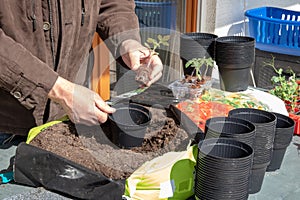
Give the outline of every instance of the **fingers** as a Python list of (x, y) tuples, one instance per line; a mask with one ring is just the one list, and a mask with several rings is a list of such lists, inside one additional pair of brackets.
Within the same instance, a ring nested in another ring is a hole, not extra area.
[(150, 78), (151, 80), (156, 78), (162, 71), (163, 69), (163, 65), (160, 59), (157, 55), (153, 55), (155, 56), (152, 56), (151, 61), (150, 59), (152, 70), (150, 76)]
[(146, 86), (150, 86), (151, 85), (157, 81), (162, 77), (162, 73), (163, 67), (162, 63), (160, 59), (157, 55), (153, 55), (155, 56), (152, 56), (149, 62), (150, 62), (150, 66), (148, 66), (152, 69), (151, 70), (149, 77), (150, 81), (146, 84)]
[(120, 53), (124, 62), (130, 69), (134, 70), (134, 71), (138, 69), (140, 65), (140, 60), (146, 59), (146, 58), (150, 56), (150, 52), (149, 49), (148, 49), (142, 45), (138, 41), (134, 40), (126, 40), (122, 42), (120, 49)]
[(102, 123), (106, 122), (107, 118), (108, 118), (108, 114), (111, 114), (115, 112), (115, 108), (113, 108), (110, 106), (105, 102), (104, 102), (98, 94), (96, 94), (95, 99), (95, 114), (99, 122)]
[(139, 51), (141, 55), (140, 54), (140, 58), (141, 60), (149, 58), (151, 54), (150, 50), (146, 48), (142, 49), (139, 50)]
[(130, 52), (122, 56), (122, 58), (125, 63), (130, 69), (135, 71), (140, 67), (141, 63), (141, 61), (148, 59), (150, 55), (150, 51), (149, 50), (145, 48), (145, 49), (138, 50), (133, 52)]
[(101, 124), (106, 122), (108, 118), (108, 114), (104, 112), (103, 112), (97, 108), (95, 106), (95, 114), (97, 121), (97, 123), (101, 123)]
[(80, 124), (89, 125), (87, 126), (94, 125), (98, 125), (99, 123), (103, 123), (108, 119), (108, 114), (112, 113), (116, 110), (111, 107), (105, 102), (103, 100), (98, 94), (93, 91), (89, 89), (79, 85), (75, 85), (74, 91), (70, 97), (64, 95), (64, 101), (59, 102), (62, 106), (66, 112), (72, 122)]
[(97, 108), (103, 112), (104, 112), (108, 114), (110, 114), (115, 112), (115, 108), (113, 108), (110, 106), (99, 97), (101, 96), (96, 95), (99, 96), (95, 98), (95, 104)]
[(150, 86), (157, 81), (162, 77), (162, 72), (161, 72), (158, 74), (145, 85), (149, 87)]
[(129, 67), (133, 70), (135, 71), (139, 68), (140, 64), (140, 55), (136, 53), (128, 53), (129, 58), (130, 62), (130, 66)]

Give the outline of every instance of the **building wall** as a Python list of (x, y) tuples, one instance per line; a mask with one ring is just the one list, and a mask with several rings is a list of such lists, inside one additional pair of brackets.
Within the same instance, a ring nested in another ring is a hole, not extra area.
[(201, 10), (200, 31), (205, 32), (209, 32), (217, 34), (218, 36), (235, 35), (245, 35), (247, 32), (247, 19), (244, 15), (244, 12), (249, 9), (260, 7), (267, 6), (279, 7), (293, 10), (300, 11), (300, 5), (299, 0), (238, 0), (201, 0)]

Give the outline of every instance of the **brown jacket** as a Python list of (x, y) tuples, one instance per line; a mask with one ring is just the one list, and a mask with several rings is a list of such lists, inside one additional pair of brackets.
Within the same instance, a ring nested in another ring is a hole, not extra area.
[(97, 31), (103, 40), (109, 39), (107, 43), (113, 55), (118, 55), (117, 49), (120, 42), (125, 39), (129, 38), (139, 40), (139, 36), (138, 31), (134, 31), (134, 34), (126, 34), (121, 37), (111, 37), (118, 33), (130, 30), (135, 30), (138, 26), (138, 21), (134, 11), (134, 0), (14, 0), (0, 0), (0, 132), (19, 134), (27, 134), (29, 129), (33, 127), (58, 118), (64, 115), (62, 108), (58, 105), (48, 100), (47, 95), (59, 75), (71, 81), (75, 81), (79, 69), (86, 60), (89, 54), (94, 33)]

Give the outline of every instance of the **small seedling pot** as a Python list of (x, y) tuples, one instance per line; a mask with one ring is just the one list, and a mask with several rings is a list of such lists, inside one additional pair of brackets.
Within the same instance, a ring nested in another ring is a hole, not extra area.
[(109, 119), (111, 123), (111, 129), (112, 133), (116, 139), (114, 142), (119, 146), (123, 148), (129, 148), (141, 146), (145, 136), (146, 130), (151, 120), (151, 112), (146, 108), (141, 105), (132, 103), (126, 104), (121, 103), (113, 106), (117, 111), (109, 115)]

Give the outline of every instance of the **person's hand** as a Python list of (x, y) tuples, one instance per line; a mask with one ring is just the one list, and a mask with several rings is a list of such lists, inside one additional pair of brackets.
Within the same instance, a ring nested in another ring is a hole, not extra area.
[(61, 105), (72, 122), (81, 124), (90, 125), (96, 125), (100, 123), (104, 123), (107, 120), (108, 114), (113, 113), (115, 109), (106, 104), (103, 100), (98, 94), (87, 88), (73, 83), (65, 79), (58, 77), (58, 78), (53, 87), (49, 92), (48, 97), (52, 100), (60, 104)]
[(143, 71), (148, 74), (149, 78), (143, 83), (147, 86), (149, 86), (160, 79), (162, 75), (162, 73), (163, 67), (162, 62), (158, 55), (152, 55), (150, 50), (147, 48), (141, 45), (138, 41), (134, 40), (125, 40), (121, 45), (120, 52), (123, 60), (126, 65), (132, 70), (137, 72), (138, 73), (143, 73)]

